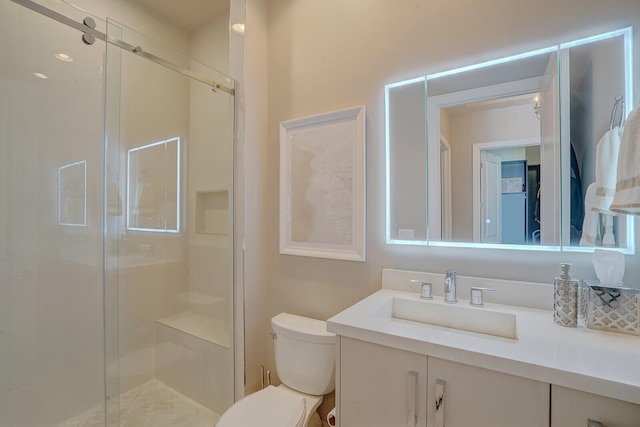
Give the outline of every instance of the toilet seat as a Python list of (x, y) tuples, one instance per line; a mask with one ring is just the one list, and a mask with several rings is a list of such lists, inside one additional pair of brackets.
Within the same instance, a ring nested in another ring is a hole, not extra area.
[(247, 427), (304, 427), (307, 411), (305, 398), (301, 394), (293, 393), (288, 389), (284, 389), (280, 387), (269, 386), (258, 392), (249, 395), (234, 404), (225, 412), (216, 425), (216, 427), (236, 427), (240, 426)]

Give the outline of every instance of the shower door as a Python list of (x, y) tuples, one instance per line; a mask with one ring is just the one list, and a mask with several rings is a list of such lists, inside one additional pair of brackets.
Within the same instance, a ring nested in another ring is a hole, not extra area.
[(1, 0), (0, 5), (0, 163), (0, 427), (166, 425), (213, 425), (234, 399), (233, 255), (233, 144), (234, 80), (184, 57), (113, 21), (104, 21), (61, 0)]
[[(10, 1), (0, 1), (0, 185), (0, 427), (70, 425), (66, 423), (85, 411), (103, 412), (104, 393), (103, 254), (102, 186), (103, 168), (104, 91), (103, 60), (106, 44), (98, 39), (91, 47), (85, 44), (79, 31)], [(52, 1), (43, 2), (73, 20), (80, 22), (88, 15), (64, 3)], [(105, 23), (94, 17), (98, 29), (104, 31)]]
[(232, 79), (177, 53), (114, 21), (108, 20), (106, 67), (106, 229), (106, 348), (108, 425), (213, 425), (234, 399), (232, 236), (233, 228), (233, 145), (234, 83)]

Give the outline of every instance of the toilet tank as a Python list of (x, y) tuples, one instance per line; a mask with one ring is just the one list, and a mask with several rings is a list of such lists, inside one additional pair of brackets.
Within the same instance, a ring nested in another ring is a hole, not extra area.
[(271, 320), (274, 337), (275, 356), (277, 373), (282, 383), (291, 388), (304, 393), (315, 395), (326, 395), (335, 389), (335, 368), (336, 354), (335, 345), (336, 339), (335, 334), (326, 331), (326, 322), (281, 312)]

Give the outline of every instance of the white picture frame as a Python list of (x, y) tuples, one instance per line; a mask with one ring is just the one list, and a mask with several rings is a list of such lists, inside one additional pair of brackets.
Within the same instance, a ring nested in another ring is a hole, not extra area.
[(281, 122), (280, 127), (280, 254), (358, 261), (366, 261), (366, 224), (365, 211), (366, 207), (365, 134), (365, 106), (358, 106), (337, 111)]

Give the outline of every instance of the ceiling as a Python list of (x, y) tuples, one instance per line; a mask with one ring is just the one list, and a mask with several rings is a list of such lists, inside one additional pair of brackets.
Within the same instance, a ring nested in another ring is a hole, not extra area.
[(229, 9), (229, 0), (134, 0), (154, 13), (162, 17), (191, 32), (200, 28), (202, 25), (223, 14), (228, 13)]

